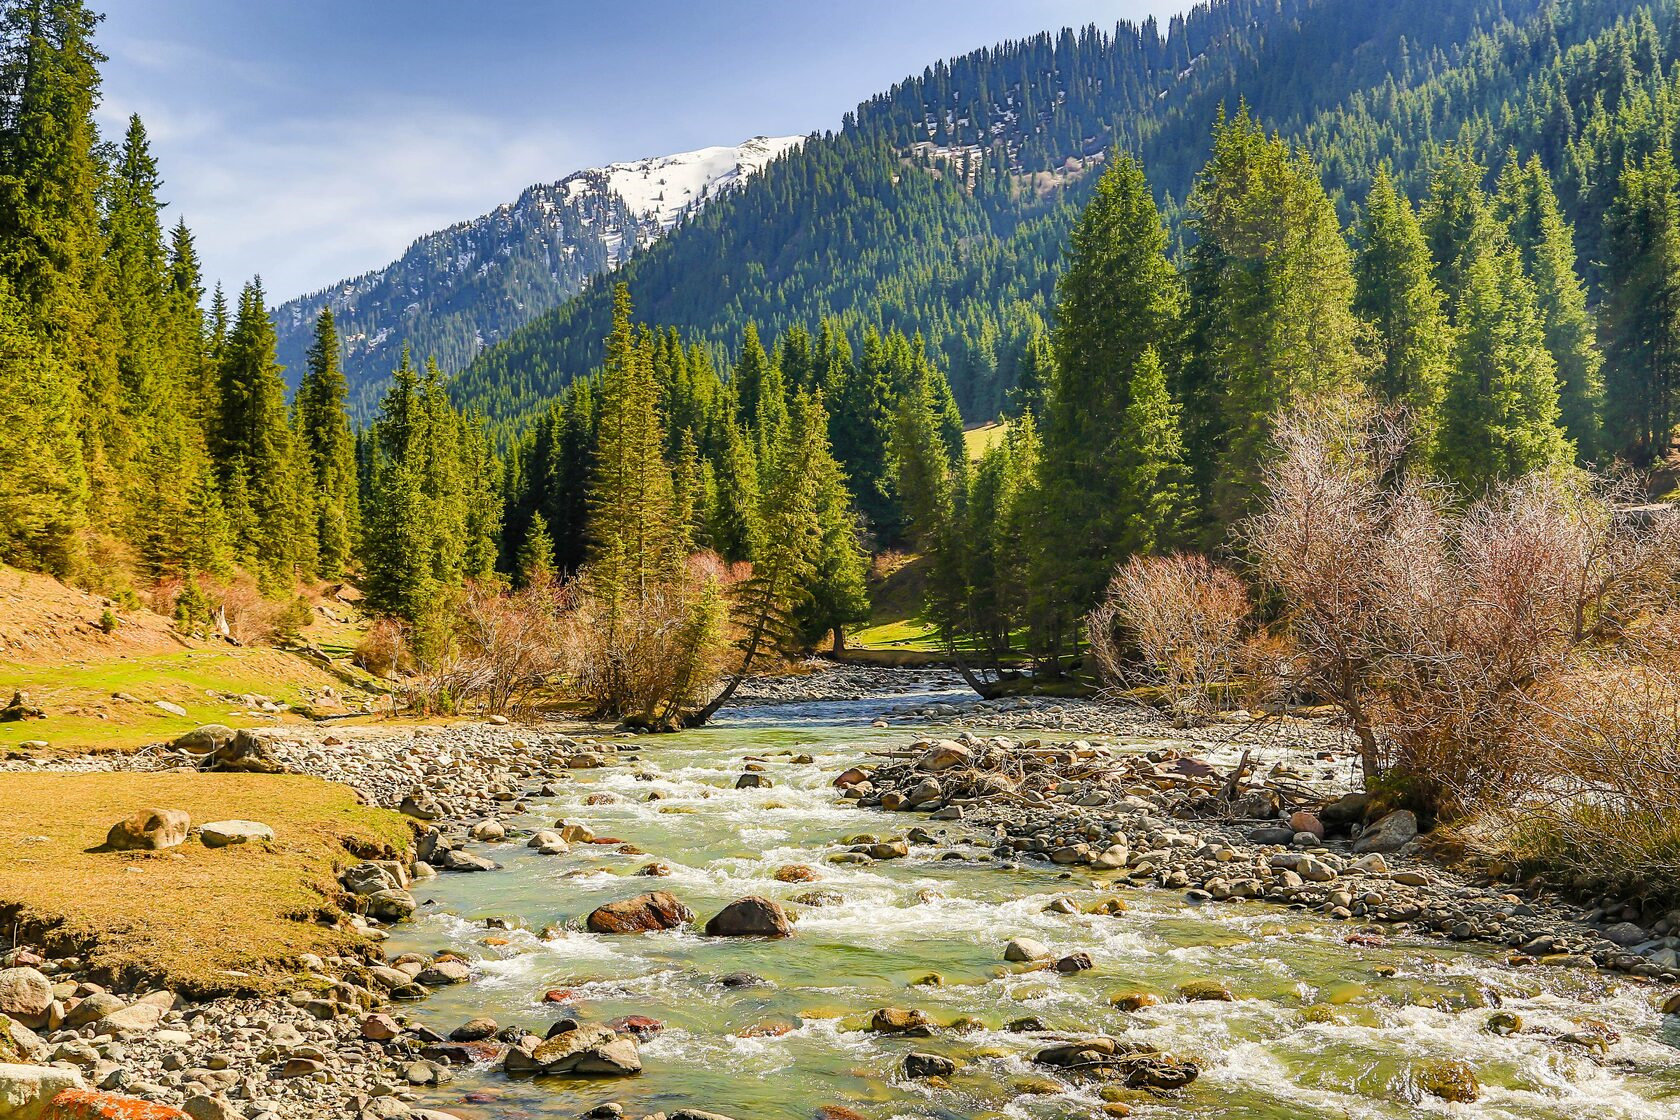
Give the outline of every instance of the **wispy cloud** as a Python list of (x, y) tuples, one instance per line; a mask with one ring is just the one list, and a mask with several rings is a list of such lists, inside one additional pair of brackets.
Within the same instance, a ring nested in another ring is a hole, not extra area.
[(106, 135), (117, 135), (129, 111), (138, 111), (146, 123), (162, 168), (168, 222), (181, 215), (198, 235), (208, 274), (235, 287), (259, 269), (275, 302), (388, 263), (418, 236), (509, 201), (527, 184), (561, 177), (577, 167), (577, 141), (556, 131), (430, 105), (359, 107), (346, 114), (254, 122), (202, 109), (179, 115), (167, 107), (108, 103), (102, 111)]

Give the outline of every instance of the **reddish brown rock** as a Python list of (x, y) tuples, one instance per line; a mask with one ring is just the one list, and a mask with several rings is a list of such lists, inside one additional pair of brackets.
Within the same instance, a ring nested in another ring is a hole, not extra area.
[(696, 915), (670, 893), (658, 890), (601, 906), (589, 915), (585, 924), (591, 932), (610, 934), (623, 934), (672, 929), (694, 920)]

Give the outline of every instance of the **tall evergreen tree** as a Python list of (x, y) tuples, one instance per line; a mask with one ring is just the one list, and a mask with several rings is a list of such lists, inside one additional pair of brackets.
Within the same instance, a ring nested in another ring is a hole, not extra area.
[(324, 306), (317, 320), (315, 342), (309, 352), (307, 370), (298, 387), (295, 402), (298, 432), (307, 457), (307, 489), (305, 497), (312, 508), (312, 531), (318, 544), (318, 574), (332, 580), (343, 576), (352, 557), (359, 529), (360, 515), (353, 438), (346, 409), (347, 387), (342, 371), (339, 340), (331, 310)]
[(1613, 446), (1643, 466), (1668, 452), (1680, 410), (1680, 178), (1671, 152), (1665, 147), (1622, 169), (1619, 195), (1606, 220), (1609, 251), (1606, 267), (1608, 290), (1603, 316), (1606, 345), (1606, 434)]
[[(1047, 567), (1040, 577), (1064, 611), (1068, 625), (1091, 609), (1117, 562), (1164, 541), (1181, 515), (1182, 493), (1171, 486), (1156, 488), (1157, 475), (1180, 464), (1176, 412), (1165, 398), (1165, 383), (1135, 386), (1135, 376), (1162, 378), (1161, 351), (1175, 354), (1182, 327), (1184, 288), (1167, 255), (1168, 236), (1141, 167), (1128, 156), (1116, 153), (1073, 232), (1065, 271), (1059, 283), (1054, 348), (1055, 379), (1046, 403), (1042, 464)], [(1173, 428), (1170, 438), (1158, 430), (1140, 431), (1133, 425), (1141, 420), (1155, 429), (1164, 422)], [(1158, 387), (1162, 399), (1137, 400), (1136, 389), (1152, 397)]]
[(1385, 169), (1373, 183), (1362, 220), (1356, 268), (1356, 312), (1375, 329), (1379, 362), (1374, 378), (1375, 388), (1390, 400), (1403, 404), (1409, 410), (1417, 449), (1426, 461), (1433, 445), (1452, 349), (1452, 335), (1444, 307), (1444, 299), (1435, 279), (1429, 249), (1409, 200), (1397, 189)]
[(4, 279), (0, 279), (0, 459), (11, 466), (0, 471), (0, 561), (67, 577), (75, 574), (80, 564), (87, 490), (76, 412), (79, 396), (68, 364), (29, 328), (27, 317)]
[(1547, 347), (1555, 362), (1561, 424), (1583, 458), (1596, 456), (1601, 439), (1603, 398), (1602, 357), (1596, 345), (1594, 324), (1587, 310), (1587, 292), (1577, 272), (1574, 232), (1563, 216), (1551, 180), (1536, 156), (1520, 165), (1513, 151), (1501, 173), (1496, 197), (1498, 210), (1522, 256), (1525, 271), (1534, 284)]
[(1268, 137), (1244, 106), (1234, 118), (1221, 118), (1215, 128), (1212, 155), (1197, 180), (1190, 202), (1197, 241), (1188, 258), (1193, 350), (1182, 380), (1188, 445), (1195, 449), (1197, 481), (1219, 523), (1230, 524), (1248, 509), (1271, 438), (1271, 419), (1290, 401), (1340, 390), (1358, 383), (1365, 369), (1359, 349), (1363, 330), (1352, 310), (1355, 287), (1348, 247), (1313, 163), (1278, 137)]
[(1455, 313), (1458, 330), (1453, 372), (1447, 387), (1434, 459), (1438, 472), (1469, 494), (1477, 494), (1491, 481), (1567, 464), (1575, 451), (1560, 428), (1555, 365), (1545, 345), (1544, 327), (1536, 306), (1533, 285), (1523, 273), (1518, 251), (1501, 237), (1472, 241), (1458, 264), (1463, 283)]

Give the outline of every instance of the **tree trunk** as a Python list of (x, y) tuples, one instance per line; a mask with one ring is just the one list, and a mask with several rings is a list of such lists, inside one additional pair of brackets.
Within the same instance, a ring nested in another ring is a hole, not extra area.
[(845, 652), (845, 638), (842, 624), (836, 624), (833, 629), (832, 636), (832, 655), (837, 659), (843, 656)]

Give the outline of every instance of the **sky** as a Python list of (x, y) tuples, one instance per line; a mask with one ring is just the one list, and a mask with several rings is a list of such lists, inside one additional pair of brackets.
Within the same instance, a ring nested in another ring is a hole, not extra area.
[(272, 304), (389, 263), (418, 236), (486, 212), (533, 183), (555, 181), (580, 168), (740, 141), (755, 135), (791, 135), (838, 127), (843, 112), (939, 58), (1060, 26), (1165, 16), (1185, 4), (1150, 0), (600, 0), (266, 0), (93, 0), (106, 15), (97, 39), (106, 56), (100, 127), (117, 140), (130, 113), (141, 114), (160, 165), (168, 225), (183, 216), (194, 231), (208, 277), (234, 288), (260, 272)]

